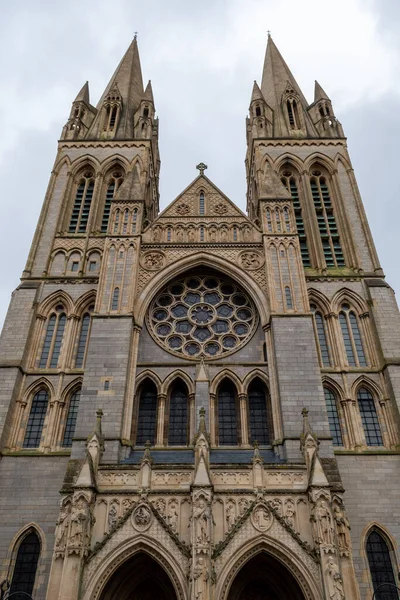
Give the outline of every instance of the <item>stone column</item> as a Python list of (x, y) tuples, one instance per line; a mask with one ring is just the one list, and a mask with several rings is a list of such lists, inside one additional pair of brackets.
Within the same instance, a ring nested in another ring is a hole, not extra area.
[(240, 413), (241, 425), (241, 430), (242, 446), (248, 446), (249, 444), (248, 423), (247, 406), (248, 399), (247, 394), (239, 394)]

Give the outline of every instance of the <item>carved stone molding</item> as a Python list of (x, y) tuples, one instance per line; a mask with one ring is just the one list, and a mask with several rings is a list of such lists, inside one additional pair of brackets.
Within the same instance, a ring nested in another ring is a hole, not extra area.
[(166, 258), (163, 252), (157, 251), (151, 251), (145, 253), (140, 260), (142, 267), (147, 270), (153, 271), (157, 271), (164, 267), (166, 263)]

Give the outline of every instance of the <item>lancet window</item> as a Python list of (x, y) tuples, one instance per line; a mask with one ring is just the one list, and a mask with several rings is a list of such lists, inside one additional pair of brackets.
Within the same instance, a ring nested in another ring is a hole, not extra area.
[(136, 439), (136, 445), (145, 445), (148, 440), (153, 446), (156, 439), (157, 415), (157, 391), (153, 382), (147, 379), (143, 384), (140, 392), (137, 422)]
[(267, 394), (264, 384), (256, 377), (251, 383), (248, 389), (248, 413), (249, 443), (252, 444), (257, 441), (262, 445), (269, 445), (271, 442), (269, 428), (269, 419), (267, 403)]
[(119, 302), (119, 289), (117, 286), (114, 290), (112, 300), (111, 310), (118, 310)]
[(35, 394), (33, 398), (24, 437), (23, 448), (39, 448), (44, 424), (47, 412), (49, 396), (46, 389), (42, 389)]
[(81, 325), (78, 342), (75, 364), (75, 368), (79, 368), (83, 367), (86, 353), (89, 335), (90, 326), (91, 322), (91, 314), (94, 309), (94, 305), (90, 305), (87, 312), (85, 312), (83, 316), (81, 321)]
[(238, 434), (240, 423), (238, 412), (238, 406), (236, 390), (234, 385), (230, 380), (225, 380), (219, 385), (217, 396), (218, 439), (219, 445), (238, 445)]
[(299, 238), (301, 255), (304, 268), (305, 267), (310, 267), (311, 265), (309, 252), (307, 243), (307, 239), (300, 200), (298, 184), (297, 180), (293, 173), (288, 170), (284, 170), (282, 174), (281, 180), (290, 193), (292, 197), (297, 231)]
[(105, 196), (103, 213), (101, 225), (101, 232), (103, 233), (107, 232), (112, 200), (120, 186), (123, 181), (123, 173), (119, 170), (115, 170), (112, 174), (108, 180), (107, 185), (105, 192)]
[(69, 226), (69, 233), (86, 233), (94, 189), (94, 176), (92, 171), (88, 170), (84, 174), (80, 179), (76, 191), (74, 203)]
[(311, 189), (318, 226), (324, 254), (325, 262), (327, 267), (341, 267), (345, 266), (344, 257), (340, 241), (339, 234), (334, 214), (331, 196), (326, 177), (318, 170), (313, 170), (310, 182)]
[(369, 446), (379, 446), (383, 445), (381, 431), (374, 398), (370, 390), (362, 386), (358, 391), (357, 397), (358, 401), (358, 405), (361, 417), (366, 443)]
[(288, 98), (286, 102), (287, 111), (289, 124), (289, 128), (294, 130), (295, 129), (301, 129), (301, 123), (299, 117), (298, 107), (297, 102), (294, 98)]
[(187, 445), (188, 441), (188, 426), (189, 422), (188, 397), (188, 392), (184, 383), (179, 380), (172, 385), (169, 401), (169, 413), (168, 436), (168, 445)]
[(205, 204), (204, 191), (200, 192), (199, 201), (199, 213), (200, 215), (204, 215), (205, 213)]
[(81, 389), (74, 391), (70, 397), (67, 418), (64, 433), (62, 446), (67, 448), (72, 446), (72, 442), (75, 431), (77, 420)]
[(38, 536), (34, 531), (30, 531), (23, 539), (19, 546), (16, 558), (11, 584), (9, 591), (9, 596), (13, 595), (17, 600), (32, 594), (34, 586), (40, 553), (40, 542)]
[[(375, 529), (370, 532), (367, 539), (366, 549), (371, 577), (374, 591), (376, 591), (380, 585), (387, 583), (393, 586), (397, 585), (392, 563), (390, 548), (382, 535)], [(395, 588), (388, 585), (377, 591), (375, 595), (376, 600), (399, 600), (399, 595)]]
[(330, 355), (328, 343), (328, 339), (325, 325), (325, 321), (322, 314), (314, 303), (310, 305), (311, 310), (314, 314), (314, 321), (316, 334), (317, 336), (320, 353), (321, 360), (324, 367), (330, 367), (331, 365)]
[(329, 387), (324, 387), (324, 392), (329, 424), (330, 430), (332, 436), (333, 446), (342, 446), (343, 442), (341, 426), (340, 420), (338, 412), (337, 399), (336, 395)]
[(61, 350), (64, 332), (67, 319), (64, 310), (64, 306), (60, 304), (56, 306), (55, 311), (53, 312), (48, 320), (44, 343), (39, 364), (39, 368), (57, 368)]
[(367, 365), (363, 344), (360, 331), (358, 318), (356, 314), (347, 303), (343, 303), (339, 315), (339, 321), (342, 333), (344, 345), (349, 366), (357, 367)]

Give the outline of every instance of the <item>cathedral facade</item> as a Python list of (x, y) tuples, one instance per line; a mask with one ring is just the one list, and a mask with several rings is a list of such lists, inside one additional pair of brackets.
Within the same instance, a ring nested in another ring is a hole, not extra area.
[(399, 480), (400, 320), (395, 298), (379, 263), (347, 149), (346, 138), (327, 94), (316, 81), (314, 102), (309, 104), (272, 39), (268, 40), (261, 85), (254, 83), (246, 126), (247, 211), (245, 215), (206, 175), (206, 164), (198, 164), (199, 176), (160, 214), (158, 128), (151, 82), (144, 89), (136, 38), (126, 52), (96, 108), (90, 103), (88, 83), (79, 92), (63, 129), (37, 229), (19, 287), (14, 291), (1, 338), (0, 441), (0, 598), (46, 600), (372, 600), (397, 600), (400, 526)]

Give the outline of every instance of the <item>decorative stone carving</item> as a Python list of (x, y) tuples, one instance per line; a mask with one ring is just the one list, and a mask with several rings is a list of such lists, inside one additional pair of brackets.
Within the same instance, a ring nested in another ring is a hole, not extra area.
[(79, 496), (72, 505), (71, 514), (71, 523), (68, 544), (68, 554), (85, 552), (88, 539), (90, 534), (89, 527), (89, 514), (87, 501), (81, 496)]
[(282, 502), (280, 499), (276, 498), (274, 498), (271, 502), (272, 507), (274, 508), (279, 516), (282, 516)]
[(305, 486), (307, 482), (307, 474), (304, 472), (272, 471), (265, 471), (265, 478), (267, 486), (276, 487), (297, 488), (301, 488)]
[(109, 472), (99, 471), (98, 476), (98, 484), (106, 486), (110, 485), (117, 486), (133, 485), (137, 484), (137, 472)]
[(132, 516), (132, 524), (135, 529), (141, 532), (145, 531), (150, 527), (152, 519), (152, 515), (151, 511), (147, 505), (141, 504), (133, 511)]
[(334, 546), (334, 531), (331, 512), (326, 501), (320, 498), (312, 509), (310, 519), (313, 526), (313, 532), (316, 543), (324, 547), (327, 551)]
[(69, 501), (61, 505), (59, 517), (56, 523), (57, 527), (55, 538), (55, 548), (56, 554), (60, 555), (64, 553), (68, 537), (68, 535), (71, 519), (71, 505)]
[(293, 499), (290, 498), (286, 500), (285, 505), (285, 519), (288, 525), (294, 529), (295, 530), (296, 529), (295, 524), (295, 505)]
[(239, 501), (239, 515), (242, 516), (250, 506), (250, 501), (246, 498), (241, 498)]
[(126, 498), (122, 500), (123, 514), (125, 515), (133, 506), (135, 502), (132, 498)]
[(117, 506), (114, 502), (109, 509), (108, 518), (108, 530), (111, 531), (116, 525), (118, 518), (118, 510)]
[(145, 269), (153, 271), (161, 269), (165, 264), (166, 260), (164, 254), (158, 251), (148, 252), (148, 253), (144, 254), (141, 260), (142, 265)]
[(153, 231), (153, 240), (156, 244), (157, 243), (161, 241), (162, 232), (162, 228), (160, 227), (155, 227)]
[(172, 499), (169, 504), (168, 511), (168, 521), (171, 528), (174, 532), (178, 532), (178, 520), (179, 516), (178, 509), (178, 504), (176, 500)]
[(197, 543), (202, 545), (206, 545), (210, 542), (209, 533), (209, 523), (211, 518), (210, 509), (206, 500), (204, 497), (200, 496), (195, 502), (193, 509), (193, 519), (195, 531), (195, 536)]
[(344, 594), (343, 583), (339, 570), (339, 568), (337, 564), (334, 560), (332, 556), (329, 556), (327, 566), (325, 570), (327, 585), (328, 592), (328, 596), (330, 600), (344, 600), (345, 596)]
[(164, 486), (187, 485), (191, 483), (192, 477), (192, 472), (154, 472), (153, 481), (155, 485), (160, 486)]
[(333, 509), (333, 515), (336, 526), (336, 529), (338, 544), (340, 555), (345, 556), (349, 556), (349, 533), (350, 525), (342, 507), (339, 504), (335, 503)]
[(263, 265), (264, 261), (262, 256), (259, 252), (253, 251), (245, 251), (240, 254), (240, 262), (242, 267), (247, 270), (257, 270)]
[(193, 568), (193, 585), (194, 589), (193, 600), (206, 600), (207, 586), (209, 575), (206, 562), (206, 558), (204, 556), (200, 555), (197, 559), (195, 564)]
[(228, 207), (225, 203), (219, 202), (221, 203), (217, 203), (214, 207), (214, 212), (219, 215), (223, 215), (227, 213), (228, 211)]
[(273, 522), (273, 516), (270, 510), (263, 504), (258, 504), (254, 509), (251, 515), (251, 520), (253, 525), (258, 531), (262, 532), (266, 532), (271, 526)]
[(227, 530), (229, 531), (233, 526), (235, 522), (236, 518), (236, 508), (235, 504), (233, 500), (229, 500), (226, 506), (226, 515), (225, 519), (226, 519)]
[(233, 471), (231, 472), (214, 472), (213, 476), (214, 484), (217, 485), (251, 485), (251, 471), (243, 472)]
[(166, 517), (166, 501), (162, 498), (158, 498), (155, 502), (155, 506), (160, 515), (164, 518)]
[(176, 206), (176, 211), (178, 215), (185, 215), (189, 214), (190, 210), (190, 205), (184, 202), (182, 202)]

